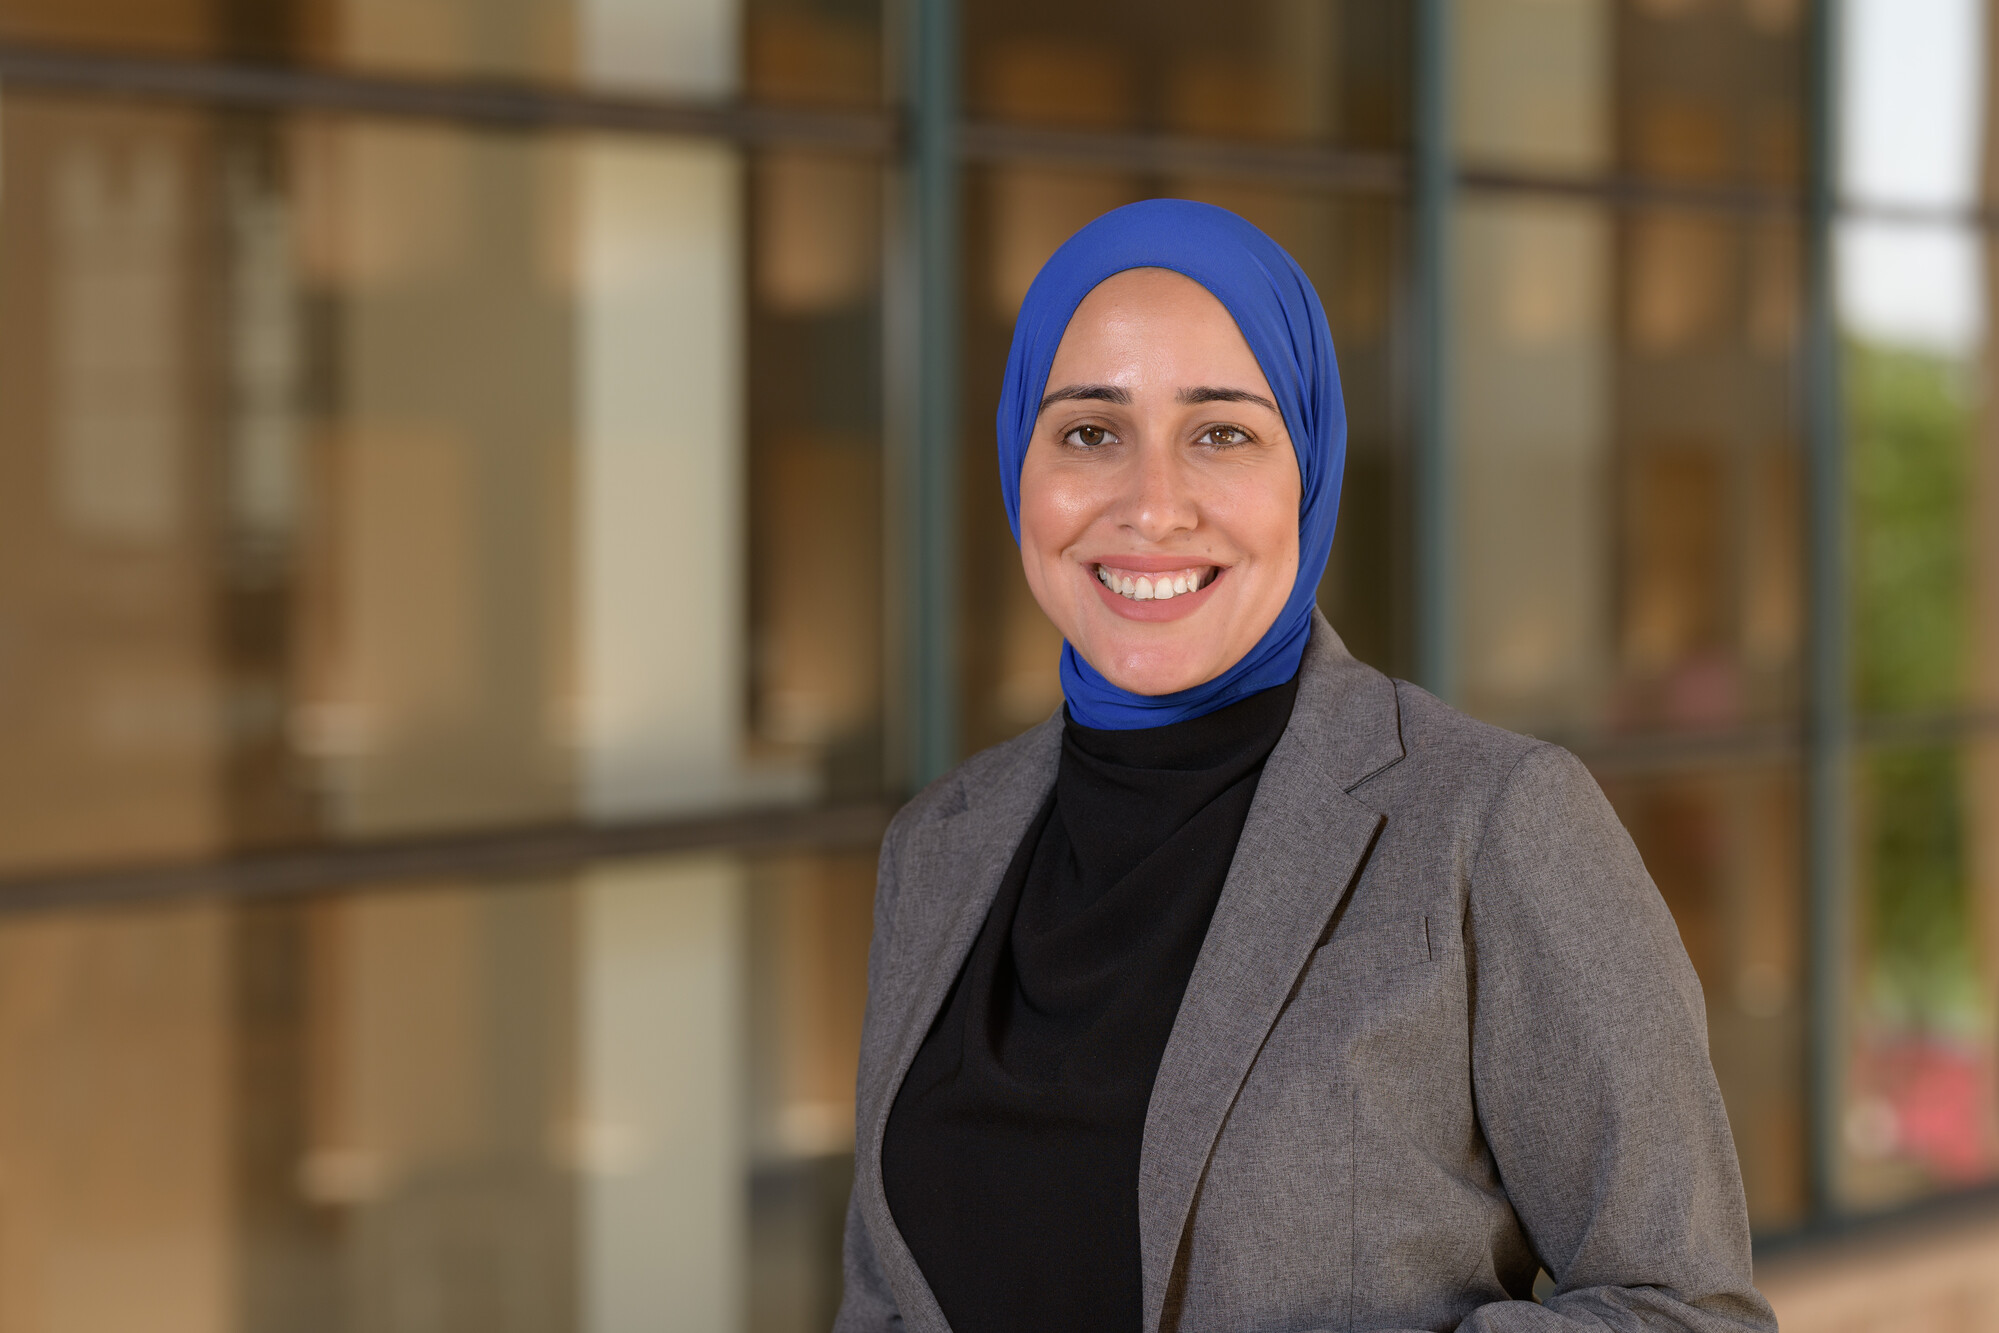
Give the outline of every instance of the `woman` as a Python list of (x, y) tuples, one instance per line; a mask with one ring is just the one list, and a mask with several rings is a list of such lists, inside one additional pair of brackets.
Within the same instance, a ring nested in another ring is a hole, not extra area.
[[(1002, 487), (1033, 595), (1062, 633), (1065, 714), (971, 759), (916, 797), (893, 821), (881, 851), (840, 1330), (1153, 1330), (1775, 1328), (1751, 1279), (1748, 1226), (1730, 1133), (1706, 1053), (1703, 1000), (1673, 923), (1630, 842), (1582, 765), (1562, 750), (1477, 723), (1353, 660), (1313, 603), (1336, 517), (1346, 427), (1330, 336), (1312, 286), (1282, 248), (1226, 210), (1162, 199), (1108, 213), (1065, 243), (1034, 282), (1017, 325), (998, 417)], [(1537, 1265), (1556, 1283), (1544, 1307), (1528, 1302)]]

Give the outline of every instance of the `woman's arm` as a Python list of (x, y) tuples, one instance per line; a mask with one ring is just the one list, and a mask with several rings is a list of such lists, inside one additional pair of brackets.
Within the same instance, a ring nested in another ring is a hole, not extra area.
[[(843, 1293), (833, 1333), (872, 1333), (900, 1329), (903, 1323), (880, 1267), (858, 1204), (862, 1183), (858, 1169), (861, 1155), (856, 1151), (857, 1170), (846, 1216), (843, 1261)], [(865, 1032), (880, 1020), (875, 1001), (880, 989), (880, 972), (886, 963), (897, 892), (895, 868), (903, 818), (898, 817), (886, 832), (878, 864), (878, 878), (868, 962), (868, 1001), (864, 1021), (863, 1052), (871, 1048)], [(856, 1129), (862, 1130), (861, 1088), (856, 1086)], [(858, 1075), (865, 1080), (865, 1068)]]
[(1481, 1307), (1459, 1326), (1465, 1332), (1676, 1327), (1710, 1333), (1776, 1329), (1774, 1315), (1753, 1284), (1748, 1222), (1732, 1135), (1709, 1059), (1703, 996), (1674, 923), (1628, 836), (1583, 764), (1555, 746), (1538, 745), (1523, 756), (1493, 803), (1474, 862), (1466, 934), (1473, 1044), (1473, 1081), (1479, 1118), (1511, 1203), (1557, 1290), (1544, 1305), (1513, 1301)]

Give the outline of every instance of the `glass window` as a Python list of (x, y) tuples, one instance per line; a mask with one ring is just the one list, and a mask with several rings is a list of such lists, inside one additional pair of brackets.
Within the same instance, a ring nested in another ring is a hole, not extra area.
[(1986, 5), (1980, 0), (1938, 0), (1916, 7), (1889, 0), (1839, 0), (1842, 67), (1838, 72), (1840, 105), (1840, 186), (1848, 204), (1942, 211), (1969, 209), (1985, 196), (1980, 183), (1986, 134)]
[(1984, 708), (1999, 700), (1994, 635), (1999, 625), (1992, 513), (1993, 479), (1986, 436), (1987, 317), (1985, 240), (1974, 231), (1945, 224), (1854, 219), (1841, 226), (1838, 256), (1845, 352), (1846, 424), (1850, 479), (1852, 680), (1855, 706), (1865, 715), (1938, 716)]
[(1794, 762), (1745, 752), (1726, 762), (1607, 757), (1596, 761), (1597, 775), (1644, 858), (1648, 870), (1671, 910), (1705, 992), (1711, 1053), (1740, 1156), (1752, 1225), (1761, 1233), (1796, 1227), (1806, 1218), (1805, 1155), (1805, 974), (1798, 772)]
[(0, 918), (0, 1155), (9, 1184), (0, 1198), (0, 1283), (20, 1333), (124, 1327), (543, 1329), (688, 1325), (787, 1332), (828, 1327), (839, 1295), (839, 1250), (873, 885), (873, 854), (764, 859), (713, 855), (607, 863), (540, 881), (388, 885), (306, 901), (182, 904)]
[(1999, 1027), (1994, 968), (1999, 881), (1994, 878), (1993, 832), (1999, 825), (1999, 746), (1985, 739), (1870, 747), (1855, 758), (1853, 838), (1855, 936), (1852, 960), (1843, 1139), (1842, 1203), (1854, 1209), (1881, 1208), (1927, 1193), (1989, 1182), (1999, 1175), (1999, 1110), (1995, 1110), (1994, 1036)]
[(1473, 711), (1513, 727), (1587, 744), (1589, 737), (1782, 725), (1796, 706), (1800, 606), (1798, 467), (1792, 407), (1796, 240), (1789, 221), (1675, 211), (1616, 211), (1585, 201), (1493, 194), (1463, 202), (1456, 239), (1461, 276), (1452, 326), (1460, 493), (1460, 608), (1465, 700)]
[(1793, 189), (1802, 177), (1804, 140), (1805, 0), (1748, 0), (1722, 4), (1709, 0), (1620, 0), (1615, 17), (1616, 157), (1623, 172), (1664, 182), (1732, 185), (1768, 189)]
[(749, 333), (750, 518), (754, 534), (749, 571), (751, 712), (756, 746), (774, 764), (807, 765), (826, 795), (875, 795), (882, 783), (884, 634), (881, 268), (883, 172), (872, 160), (773, 151), (753, 158), (749, 187), (753, 254)]
[(6, 102), (0, 262), (0, 512), (0, 716), (12, 740), (0, 758), (0, 865), (13, 871), (558, 818), (622, 818), (878, 789), (881, 633), (877, 172), (861, 162), (773, 156), (754, 171), (746, 226), (742, 162), (728, 145), (621, 137), (514, 138), (411, 123), (224, 115), (16, 95)]
[(1409, 7), (1380, 0), (1257, 0), (1254, 4), (1222, 7), (1185, 0), (1166, 3), (1119, 0), (1082, 7), (1045, 0), (975, 0), (965, 6), (966, 105), (973, 116), (1068, 129), (1132, 129), (1222, 138), (1311, 140), (1356, 148), (1392, 148), (1406, 142)]
[(377, 0), (266, 0), (215, 4), (188, 0), (0, 0), (0, 38), (19, 43), (101, 49), (105, 52), (301, 64), (405, 78), (495, 78), (574, 86), (619, 95), (725, 99), (746, 90), (759, 98), (817, 104), (866, 105), (879, 101), (883, 90), (880, 0)]
[(1453, 130), (1458, 150), (1469, 164), (1568, 173), (1602, 172), (1610, 166), (1613, 131), (1613, 41), (1616, 7), (1612, 0), (1458, 0), (1453, 7)]
[(1626, 174), (1666, 183), (1790, 188), (1797, 183), (1802, 165), (1803, 0), (1746, 0), (1742, 4), (1691, 0), (1458, 0), (1453, 7), (1454, 116), (1460, 151), (1474, 168), (1563, 176)]

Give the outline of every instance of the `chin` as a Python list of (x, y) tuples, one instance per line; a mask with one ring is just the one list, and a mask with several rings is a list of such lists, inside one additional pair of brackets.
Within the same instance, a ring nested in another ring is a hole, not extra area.
[(1178, 656), (1166, 660), (1156, 653), (1137, 652), (1123, 657), (1113, 654), (1106, 655), (1114, 665), (1109, 668), (1098, 666), (1098, 670), (1114, 685), (1131, 693), (1149, 696), (1169, 695), (1200, 685), (1220, 674), (1209, 661), (1191, 662)]

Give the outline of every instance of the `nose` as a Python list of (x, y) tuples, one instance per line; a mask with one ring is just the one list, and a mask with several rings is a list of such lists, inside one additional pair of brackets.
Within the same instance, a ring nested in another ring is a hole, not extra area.
[(1120, 516), (1120, 526), (1147, 543), (1161, 543), (1182, 532), (1191, 531), (1198, 523), (1198, 508), (1186, 474), (1169, 442), (1147, 439), (1135, 453)]

